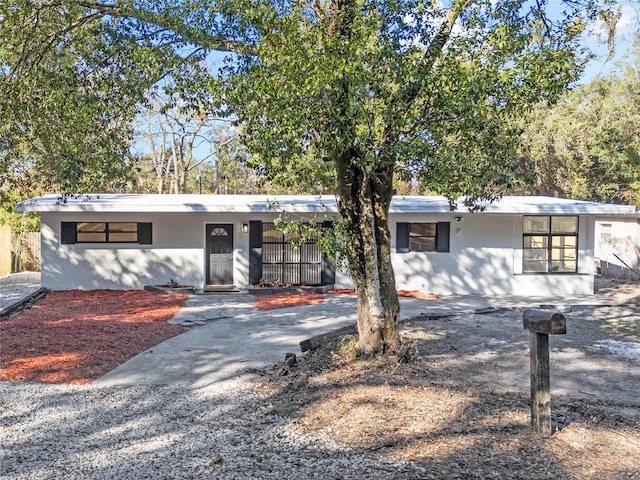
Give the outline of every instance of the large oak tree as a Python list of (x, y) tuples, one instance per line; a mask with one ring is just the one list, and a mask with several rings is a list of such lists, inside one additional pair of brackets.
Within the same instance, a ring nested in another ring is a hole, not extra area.
[[(578, 76), (581, 60), (577, 40), (586, 23), (598, 15), (598, 0), (451, 0), (158, 0), (58, 0), (16, 0), (3, 8), (2, 40), (7, 42), (2, 62), (14, 85), (33, 77), (48, 58), (70, 50), (81, 59), (74, 66), (84, 67), (84, 57), (92, 59), (90, 70), (105, 74), (105, 87), (135, 80), (123, 93), (127, 99), (158, 74), (172, 71), (177, 90), (187, 97), (207, 98), (212, 110), (232, 116), (243, 129), (246, 146), (259, 157), (261, 172), (276, 177), (285, 171), (306, 181), (315, 176), (334, 187), (338, 197), (349, 269), (357, 287), (359, 343), (365, 351), (395, 351), (400, 344), (397, 328), (399, 308), (392, 265), (388, 215), (395, 177), (419, 180), (427, 189), (455, 198), (464, 194), (468, 204), (500, 195), (517, 174), (515, 121), (528, 107), (541, 101), (552, 101)], [(223, 68), (204, 72), (202, 63), (213, 50), (229, 54)], [(188, 63), (194, 74), (180, 74), (180, 57)], [(113, 45), (128, 47), (132, 53), (123, 59)], [(90, 39), (90, 49), (76, 47)]]

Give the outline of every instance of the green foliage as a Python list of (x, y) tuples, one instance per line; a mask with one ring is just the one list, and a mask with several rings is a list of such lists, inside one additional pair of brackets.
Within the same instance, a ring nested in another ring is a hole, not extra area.
[[(360, 342), (365, 351), (390, 351), (401, 347), (396, 325), (399, 308), (393, 273), (388, 218), (394, 179), (454, 198), (465, 194), (471, 207), (477, 199), (497, 197), (522, 175), (516, 157), (520, 117), (538, 102), (553, 103), (578, 76), (585, 58), (579, 47), (579, 37), (588, 22), (603, 14), (603, 0), (565, 0), (559, 10), (552, 0), (452, 0), (446, 3), (433, 0), (143, 0), (135, 2), (92, 3), (69, 0), (45, 4), (38, 0), (18, 0), (0, 10), (4, 22), (0, 46), (0, 98), (4, 98), (0, 113), (12, 117), (0, 133), (0, 146), (22, 162), (48, 174), (64, 188), (79, 191), (111, 180), (126, 156), (122, 141), (144, 91), (164, 75), (172, 75), (172, 89), (186, 108), (208, 107), (208, 112), (231, 117), (241, 129), (248, 154), (246, 164), (266, 179), (290, 191), (337, 192), (343, 251), (358, 291)], [(229, 52), (221, 69), (209, 69), (203, 60), (212, 51)]]
[[(382, 1), (335, 3), (342, 11), (336, 15), (325, 2), (272, 4), (267, 2), (245, 4), (234, 0), (235, 8), (242, 7), (260, 39), (255, 53), (229, 69), (229, 96), (243, 128), (244, 138), (269, 176), (285, 182), (319, 180), (330, 185), (335, 177), (334, 162), (346, 151), (352, 152), (350, 161), (368, 171), (390, 165), (405, 182), (419, 180), (423, 189), (451, 196), (492, 197), (505, 191), (521, 174), (515, 154), (520, 130), (514, 126), (518, 118), (540, 99), (552, 103), (580, 73), (577, 39), (583, 28), (583, 19), (593, 14), (592, 4), (573, 3), (566, 16), (553, 24), (545, 15), (546, 2), (531, 4), (513, 1), (489, 2), (454, 2), (447, 11), (435, 3)], [(342, 31), (340, 14), (349, 18)], [(456, 28), (446, 24), (449, 14)]]
[(17, 2), (4, 2), (0, 8), (2, 23), (0, 34), (0, 160), (8, 171), (29, 170), (32, 180), (46, 189), (78, 192), (121, 189), (128, 179), (131, 165), (127, 157), (132, 132), (131, 123), (141, 104), (144, 92), (176, 64), (173, 49), (159, 41), (160, 30), (149, 29), (142, 35), (137, 23), (132, 20), (105, 19), (97, 12), (88, 11), (77, 2), (66, 0), (52, 4), (34, 0), (21, 0)]
[[(274, 221), (275, 228), (283, 233), (295, 248), (299, 248), (304, 244), (310, 241), (315, 242), (323, 253), (332, 260), (336, 269), (344, 271), (348, 271), (347, 258), (347, 251), (345, 247), (345, 233), (344, 225), (341, 221), (339, 215), (330, 213), (314, 214), (308, 217), (299, 217), (293, 218), (283, 209), (280, 214)], [(279, 208), (275, 204), (271, 208)]]
[(640, 57), (636, 56), (635, 63), (629, 63), (621, 71), (580, 86), (566, 96), (554, 107), (539, 106), (526, 120), (523, 151), (523, 160), (535, 177), (531, 186), (522, 188), (527, 192), (548, 194), (580, 199), (619, 203), (630, 203), (640, 207)]
[(28, 232), (38, 232), (40, 229), (40, 218), (38, 214), (34, 213), (16, 213), (14, 207), (17, 202), (39, 194), (40, 192), (28, 189), (23, 191), (15, 190), (0, 191), (0, 226), (5, 225), (10, 227), (15, 236), (19, 236), (23, 233)]
[[(414, 0), (359, 0), (288, 2), (232, 0), (176, 2), (96, 3), (67, 0), (50, 5), (36, 0), (21, 0), (1, 6), (0, 101), (0, 143), (3, 163), (30, 167), (43, 183), (67, 191), (123, 188), (131, 169), (128, 153), (132, 120), (144, 103), (144, 93), (168, 74), (172, 79), (170, 93), (183, 108), (235, 115), (243, 130), (243, 139), (250, 151), (245, 163), (273, 184), (290, 191), (326, 192), (338, 189), (335, 161), (348, 151), (351, 164), (371, 173), (376, 168), (392, 168), (404, 182), (420, 182), (422, 190), (456, 196), (491, 197), (503, 192), (521, 174), (514, 159), (517, 134), (514, 121), (537, 100), (553, 101), (580, 72), (578, 40), (588, 20), (612, 17), (594, 0), (567, 1), (563, 12), (551, 14), (548, 2), (461, 0), (444, 4)], [(208, 53), (215, 50), (229, 53), (221, 71), (214, 71), (203, 61)]]

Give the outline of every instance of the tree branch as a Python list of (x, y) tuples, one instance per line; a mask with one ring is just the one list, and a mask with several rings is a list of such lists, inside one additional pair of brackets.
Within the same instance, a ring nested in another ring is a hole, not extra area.
[[(456, 21), (459, 17), (475, 0), (460, 0), (453, 3), (447, 12), (436, 35), (430, 43), (423, 56), (418, 67), (418, 78), (430, 71), (435, 63), (441, 56), (445, 46), (451, 37), (452, 30)], [(421, 90), (420, 82), (417, 80), (403, 89), (401, 89), (398, 95), (404, 98), (398, 98), (407, 106), (411, 104), (417, 97)]]
[(386, 118), (388, 118), (380, 145), (381, 150), (397, 133), (396, 126), (400, 124), (398, 117), (402, 116), (411, 108), (422, 91), (421, 78), (427, 75), (441, 55), (451, 36), (456, 21), (465, 10), (477, 0), (458, 0), (453, 3), (446, 13), (436, 34), (425, 51), (418, 65), (416, 79), (398, 90), (390, 100)]
[(136, 8), (132, 4), (126, 5), (115, 5), (81, 0), (77, 4), (84, 8), (97, 11), (104, 15), (125, 18), (132, 18), (144, 23), (150, 23), (171, 30), (180, 36), (185, 41), (207, 49), (225, 52), (231, 52), (246, 55), (255, 54), (255, 45), (241, 40), (229, 38), (222, 34), (212, 35), (198, 28), (194, 28), (186, 24), (182, 20), (170, 15), (164, 15)]
[(326, 14), (321, 5), (319, 1), (320, 0), (306, 0), (307, 5), (313, 12), (315, 16), (317, 21), (319, 22), (326, 18)]

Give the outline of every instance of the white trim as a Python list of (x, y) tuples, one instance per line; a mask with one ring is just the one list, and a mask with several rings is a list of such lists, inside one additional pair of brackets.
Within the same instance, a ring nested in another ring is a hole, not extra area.
[[(19, 202), (16, 206), (16, 211), (51, 212), (94, 212), (117, 213), (155, 212), (266, 213), (277, 213), (283, 210), (294, 213), (337, 213), (337, 203), (335, 196), (214, 195), (101, 194), (68, 197), (64, 203), (59, 195), (48, 195)], [(636, 216), (636, 207), (629, 205), (622, 205), (539, 196), (506, 196), (495, 202), (484, 204), (484, 212), (499, 214), (540, 214), (559, 215), (566, 214), (612, 216)], [(392, 201), (389, 213), (451, 213), (449, 202), (445, 197), (431, 196), (395, 196)], [(455, 212), (469, 215), (468, 211), (459, 200)]]

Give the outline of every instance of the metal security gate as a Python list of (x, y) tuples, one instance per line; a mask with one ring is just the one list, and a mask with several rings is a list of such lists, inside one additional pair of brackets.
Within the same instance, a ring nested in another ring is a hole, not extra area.
[(233, 224), (208, 224), (206, 227), (206, 240), (207, 270), (206, 275), (207, 281), (207, 285), (233, 285)]
[(309, 239), (298, 248), (291, 244), (291, 234), (285, 235), (276, 229), (273, 223), (263, 223), (262, 254), (262, 278), (267, 281), (294, 285), (322, 285), (322, 277), (323, 257), (315, 236)]

